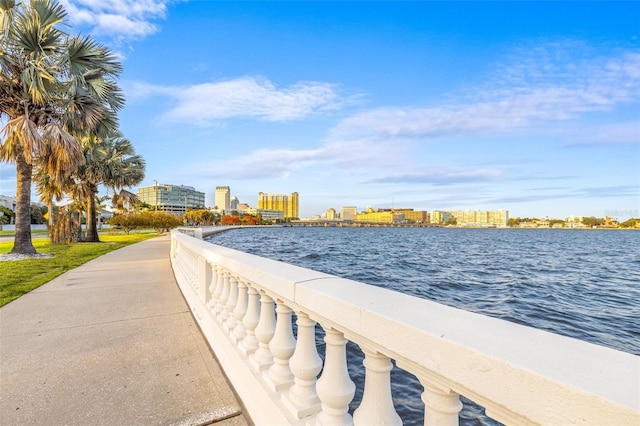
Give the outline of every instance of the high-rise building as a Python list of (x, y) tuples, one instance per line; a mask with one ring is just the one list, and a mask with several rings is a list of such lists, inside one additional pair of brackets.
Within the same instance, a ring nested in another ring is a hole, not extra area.
[(230, 200), (230, 209), (231, 211), (236, 210), (238, 210), (239, 202), (238, 198), (236, 196), (232, 196)]
[(180, 185), (160, 184), (156, 184), (152, 186), (142, 187), (138, 189), (137, 195), (140, 201), (148, 204), (155, 208), (159, 211), (163, 211), (175, 214), (184, 214), (189, 208), (205, 208), (205, 193), (197, 191), (192, 187)]
[(336, 218), (336, 210), (333, 208), (329, 208), (326, 212), (325, 217), (326, 215), (326, 219), (333, 220), (337, 219)]
[(271, 210), (275, 210), (283, 212), (284, 218), (296, 219), (299, 218), (299, 196), (296, 191), (289, 196), (281, 194), (272, 194), (260, 192), (258, 195), (258, 209)]
[(353, 206), (345, 206), (341, 208), (340, 218), (344, 221), (355, 220), (355, 218), (357, 214), (357, 207)]
[(215, 205), (219, 211), (223, 214), (227, 214), (231, 211), (230, 198), (230, 186), (217, 186), (215, 192)]

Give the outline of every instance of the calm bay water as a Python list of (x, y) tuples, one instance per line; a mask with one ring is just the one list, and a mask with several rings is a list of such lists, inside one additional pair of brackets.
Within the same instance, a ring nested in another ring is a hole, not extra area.
[[(402, 228), (321, 228), (266, 227), (235, 230), (209, 237), (210, 242), (250, 253), (409, 294), (448, 305), (526, 325), (635, 354), (640, 356), (640, 232), (616, 230), (561, 230)], [(420, 398), (421, 385), (409, 374), (396, 368), (392, 372), (394, 403), (405, 424), (422, 424), (423, 414)], [(351, 408), (359, 404), (363, 382), (362, 355), (355, 345), (349, 345), (350, 374), (359, 388)], [(465, 406), (461, 414), (461, 425), (497, 424), (484, 416), (481, 408), (464, 400)]]

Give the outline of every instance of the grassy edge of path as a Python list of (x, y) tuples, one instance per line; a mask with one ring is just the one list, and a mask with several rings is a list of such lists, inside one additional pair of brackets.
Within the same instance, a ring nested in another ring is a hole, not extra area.
[[(48, 238), (37, 238), (32, 241), (38, 253), (53, 253), (53, 258), (38, 258), (0, 262), (0, 307), (1, 307), (48, 282), (67, 271), (83, 264), (102, 255), (125, 246), (158, 236), (154, 231), (134, 233), (128, 235), (123, 233), (100, 234), (101, 243), (76, 243), (65, 245), (52, 245)], [(0, 242), (0, 254), (7, 254), (13, 246), (13, 241)]]

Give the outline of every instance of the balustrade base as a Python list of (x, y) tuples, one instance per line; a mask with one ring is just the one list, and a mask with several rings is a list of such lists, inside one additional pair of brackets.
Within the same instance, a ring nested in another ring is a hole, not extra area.
[(299, 406), (292, 402), (289, 398), (288, 393), (282, 393), (282, 402), (284, 406), (295, 418), (300, 419), (314, 415), (321, 411), (321, 404), (318, 399), (317, 402), (306, 405), (303, 407)]

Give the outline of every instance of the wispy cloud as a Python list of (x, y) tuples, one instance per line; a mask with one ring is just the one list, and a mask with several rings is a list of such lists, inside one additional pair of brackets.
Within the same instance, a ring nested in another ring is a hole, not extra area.
[(342, 143), (327, 143), (315, 149), (262, 149), (231, 159), (227, 159), (213, 165), (209, 163), (200, 167), (195, 166), (191, 169), (195, 174), (213, 177), (224, 177), (230, 179), (263, 179), (282, 178), (297, 170), (316, 165), (322, 165), (328, 168), (340, 168), (344, 170), (348, 169), (352, 173), (357, 174), (361, 171), (373, 168), (377, 170), (386, 170), (406, 163), (406, 159), (402, 159), (403, 153), (387, 145), (373, 145), (365, 141), (350, 141)]
[(361, 112), (343, 120), (332, 132), (337, 137), (358, 137), (385, 138), (399, 136), (425, 138), (473, 133), (487, 133), (496, 134), (529, 128), (550, 121), (575, 120), (591, 112), (608, 111), (619, 105), (635, 102), (640, 98), (640, 52), (624, 52), (615, 57), (588, 59), (568, 63), (562, 62), (554, 63), (547, 55), (538, 62), (528, 54), (519, 61), (514, 59), (517, 64), (500, 70), (501, 79), (497, 79), (480, 88), (471, 90), (462, 98), (436, 106), (424, 108), (412, 107), (383, 107)]
[(246, 76), (235, 79), (204, 83), (182, 87), (163, 87), (140, 83), (130, 83), (126, 85), (127, 94), (135, 98), (154, 96), (168, 97), (175, 105), (160, 118), (164, 122), (177, 122), (207, 127), (219, 125), (221, 121), (234, 118), (253, 119), (264, 121), (286, 121), (299, 120), (313, 114), (340, 109), (347, 103), (352, 102), (354, 98), (346, 98), (341, 95), (337, 86), (329, 83), (317, 82), (301, 82), (285, 87), (278, 87), (268, 79)]
[(419, 171), (408, 173), (395, 174), (377, 177), (367, 180), (365, 183), (418, 184), (445, 185), (464, 183), (476, 183), (503, 179), (507, 174), (505, 170), (486, 168), (457, 168), (427, 168)]
[(567, 137), (566, 145), (612, 145), (635, 144), (640, 144), (640, 121), (636, 121), (597, 126), (599, 127), (588, 126), (575, 132), (574, 136)]
[(169, 0), (60, 0), (68, 14), (68, 18), (74, 26), (89, 27), (94, 35), (111, 37), (119, 41), (139, 39), (155, 33), (160, 29), (156, 22), (165, 18), (167, 5), (176, 1)]

